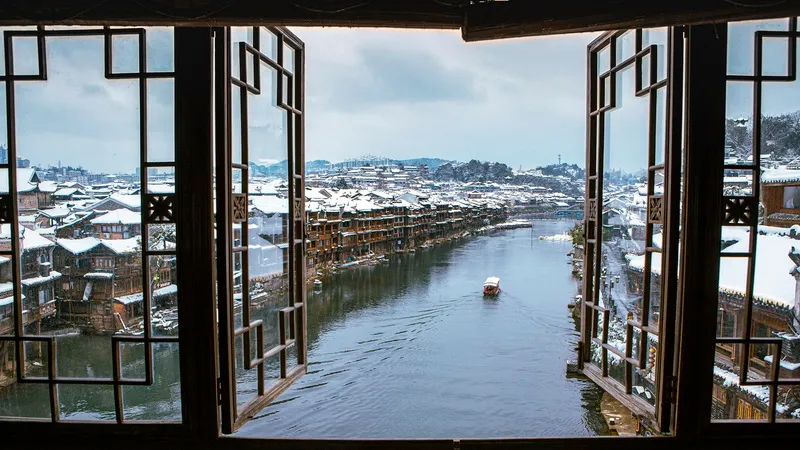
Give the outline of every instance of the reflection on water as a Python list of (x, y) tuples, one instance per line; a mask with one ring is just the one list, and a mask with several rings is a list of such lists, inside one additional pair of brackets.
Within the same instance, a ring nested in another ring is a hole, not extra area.
[[(567, 263), (568, 243), (538, 241), (538, 236), (561, 233), (573, 224), (566, 222), (536, 222), (534, 229), (500, 231), (391, 258), (390, 264), (347, 270), (324, 281), (323, 289), (309, 292), (309, 373), (242, 429), (239, 434), (253, 436), (368, 438), (418, 438), (556, 436), (582, 436), (608, 433), (599, 411), (600, 389), (588, 381), (565, 377), (565, 360), (573, 358), (578, 335), (566, 305), (577, 291)], [(175, 346), (163, 345), (154, 347), (155, 386), (124, 388), (127, 419), (175, 419), (180, 417), (178, 354)], [(108, 376), (111, 370), (110, 337), (69, 336), (59, 338), (59, 374), (70, 376)], [(72, 419), (113, 419), (113, 393), (109, 387), (79, 386), (60, 389), (62, 414)], [(16, 384), (0, 395), (0, 415), (47, 416), (47, 387)], [(124, 375), (138, 378), (143, 371), (139, 348), (123, 350)], [(500, 276), (503, 291), (498, 298), (483, 298), (482, 283), (489, 275)], [(240, 392), (251, 390), (254, 373), (247, 374)], [(263, 314), (269, 316), (276, 305), (267, 305)]]
[[(599, 409), (601, 390), (588, 381), (565, 377), (565, 360), (573, 358), (578, 335), (566, 305), (577, 291), (566, 260), (571, 244), (539, 241), (537, 236), (561, 233), (573, 224), (566, 222), (537, 222), (534, 228), (502, 231), (392, 258), (390, 264), (349, 270), (326, 280), (322, 289), (309, 294), (309, 373), (248, 424), (239, 434), (251, 436), (351, 438), (414, 438), (568, 436), (607, 434)], [(490, 275), (500, 276), (503, 291), (498, 298), (483, 298), (482, 283)]]

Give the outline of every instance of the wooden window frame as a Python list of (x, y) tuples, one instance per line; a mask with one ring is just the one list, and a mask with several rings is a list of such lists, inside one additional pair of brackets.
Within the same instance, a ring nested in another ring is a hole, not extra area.
[[(181, 288), (183, 299), (192, 299), (190, 307), (179, 308), (181, 324), (180, 350), (183, 422), (179, 425), (0, 422), (0, 433), (10, 442), (22, 442), (34, 435), (58, 438), (62, 448), (84, 448), (90, 445), (105, 445), (112, 439), (116, 449), (140, 448), (144, 445), (185, 443), (217, 448), (262, 448), (273, 445), (282, 448), (475, 448), (516, 447), (528, 444), (541, 448), (561, 449), (566, 443), (575, 448), (625, 448), (643, 445), (641, 439), (622, 438), (608, 439), (586, 438), (570, 439), (358, 440), (342, 442), (321, 440), (220, 438), (217, 381), (217, 342), (214, 330), (216, 326), (212, 208), (213, 147), (212, 30), (206, 27), (188, 27), (175, 29), (175, 76), (176, 152), (177, 204), (190, 206), (176, 209), (179, 259), (193, 263), (178, 265), (178, 278), (193, 280)], [(721, 438), (733, 429), (709, 426), (712, 378), (709, 368), (714, 356), (714, 327), (706, 326), (716, 321), (716, 301), (700, 301), (716, 297), (717, 254), (719, 235), (718, 219), (707, 214), (708, 208), (721, 208), (722, 159), (724, 126), (725, 24), (687, 27), (686, 66), (686, 99), (683, 232), (681, 246), (683, 261), (680, 267), (679, 301), (675, 320), (676, 336), (675, 369), (679, 382), (671, 414), (674, 418), (674, 436), (647, 440), (655, 448), (676, 448), (689, 442), (708, 448), (729, 448), (731, 442)], [(759, 424), (746, 424), (733, 434), (752, 437), (736, 437), (736, 445), (760, 445), (797, 434), (797, 426), (764, 427)], [(104, 23), (122, 19), (129, 25), (132, 18), (117, 15), (105, 5), (90, 11), (93, 15), (82, 23)], [(0, 20), (9, 24), (29, 23), (30, 19)], [(317, 18), (304, 24), (331, 24)], [(138, 22), (151, 23), (159, 20), (156, 15)], [(241, 17), (253, 17), (250, 11)], [(782, 15), (774, 12), (765, 15)]]

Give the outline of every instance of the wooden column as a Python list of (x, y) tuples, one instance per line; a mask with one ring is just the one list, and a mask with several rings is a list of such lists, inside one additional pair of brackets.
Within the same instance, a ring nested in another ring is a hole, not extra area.
[(183, 418), (193, 436), (206, 441), (217, 437), (220, 422), (217, 403), (216, 358), (217, 353), (214, 269), (213, 212), (213, 142), (212, 138), (213, 108), (213, 40), (211, 28), (175, 28), (175, 125), (177, 206), (176, 211), (179, 296), (180, 346), (181, 378)]
[(686, 69), (684, 190), (679, 297), (677, 313), (679, 332), (677, 345), (679, 349), (675, 432), (680, 437), (695, 437), (709, 420), (712, 394), (712, 368), (715, 350), (715, 330), (718, 289), (719, 253), (721, 230), (722, 193), (725, 127), (727, 24), (719, 24), (687, 27), (686, 55)]

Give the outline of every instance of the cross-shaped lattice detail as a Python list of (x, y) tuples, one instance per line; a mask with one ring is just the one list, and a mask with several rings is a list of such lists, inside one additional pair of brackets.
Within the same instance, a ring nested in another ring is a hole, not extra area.
[(663, 196), (657, 195), (650, 195), (648, 201), (648, 222), (656, 224), (663, 224)]
[(590, 199), (588, 203), (587, 219), (590, 220), (596, 220), (597, 216), (597, 203), (596, 199)]
[(242, 223), (247, 221), (247, 198), (245, 194), (233, 194), (231, 199), (232, 209), (232, 221), (235, 223)]
[(170, 223), (174, 222), (174, 202), (175, 198), (174, 194), (160, 194), (156, 195), (148, 195), (146, 198), (146, 219), (148, 223)]
[(757, 210), (756, 199), (752, 197), (725, 197), (723, 223), (725, 225), (743, 225), (752, 226), (756, 224), (757, 218)]

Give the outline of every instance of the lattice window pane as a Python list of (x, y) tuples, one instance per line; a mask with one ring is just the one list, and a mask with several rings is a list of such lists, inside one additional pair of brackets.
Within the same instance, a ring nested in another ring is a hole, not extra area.
[(723, 222), (720, 263), (716, 353), (713, 370), (715, 395), (712, 399), (712, 419), (758, 421), (797, 420), (800, 416), (800, 398), (793, 392), (800, 381), (800, 325), (797, 321), (797, 270), (800, 260), (798, 235), (792, 227), (800, 224), (800, 166), (793, 161), (800, 156), (790, 137), (794, 126), (800, 123), (796, 102), (800, 97), (800, 85), (796, 82), (797, 19), (790, 18), (768, 21), (733, 23), (729, 25), (725, 174), (723, 189)]
[[(0, 395), (0, 416), (40, 416), (43, 410), (51, 420), (96, 420), (122, 423), (138, 420), (181, 420), (178, 342), (175, 218), (174, 105), (172, 29), (114, 28), (48, 28), (3, 30), (12, 51), (3, 62), (1, 115), (14, 117), (10, 129), (4, 117), (0, 148), (0, 285), (10, 286), (0, 294), (0, 372), (13, 396)], [(162, 149), (152, 159), (150, 149)], [(15, 94), (6, 98), (6, 88)]]
[(229, 42), (232, 61), (230, 77), (232, 105), (231, 164), (218, 179), (228, 178), (231, 190), (228, 217), (232, 237), (231, 248), (223, 250), (232, 253), (233, 288), (231, 301), (223, 315), (227, 330), (221, 327), (221, 333), (232, 333), (231, 361), (223, 361), (235, 398), (223, 403), (223, 431), (230, 432), (246, 421), (248, 416), (279, 394), (305, 370), (304, 318), (305, 285), (303, 272), (305, 219), (302, 146), (295, 138), (295, 128), (302, 125), (302, 106), (298, 101), (303, 79), (293, 73), (298, 66), (303, 45), (283, 29), (233, 28)]
[(596, 66), (589, 71), (597, 78), (589, 83), (597, 92), (590, 92), (590, 125), (597, 133), (589, 136), (590, 161), (597, 161), (596, 167), (588, 167), (587, 209), (588, 233), (587, 249), (595, 258), (586, 262), (584, 277), (584, 301), (592, 318), (589, 323), (591, 338), (584, 337), (584, 346), (588, 348), (586, 372), (595, 381), (610, 388), (625, 404), (641, 414), (654, 418), (658, 395), (659, 368), (655, 365), (659, 357), (661, 310), (664, 304), (661, 275), (666, 262), (663, 258), (669, 199), (665, 187), (670, 173), (666, 167), (668, 150), (667, 59), (668, 29), (609, 32), (590, 46)]

